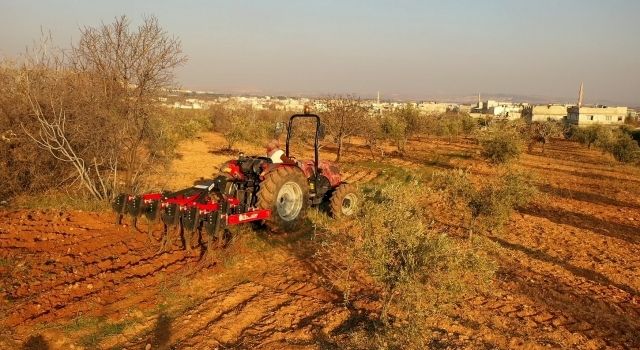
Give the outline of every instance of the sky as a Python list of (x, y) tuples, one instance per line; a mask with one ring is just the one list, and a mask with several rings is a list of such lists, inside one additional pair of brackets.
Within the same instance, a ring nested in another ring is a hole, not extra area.
[(480, 92), (486, 95), (502, 93), (515, 95), (548, 97), (574, 102), (581, 81), (585, 84), (585, 103), (616, 103), (639, 106), (640, 99), (640, 0), (450, 0), (446, 1), (372, 0), (295, 0), (163, 1), (122, 0), (99, 1), (57, 0), (0, 0), (0, 56), (15, 57), (39, 39), (42, 30), (49, 31), (60, 46), (67, 47), (80, 36), (77, 28), (112, 22), (115, 17), (125, 13), (136, 25), (146, 15), (155, 15), (166, 32), (180, 39), (189, 61), (176, 72), (177, 83), (184, 88), (229, 93), (312, 95), (352, 93), (372, 97), (379, 90), (383, 98), (440, 99), (475, 95)]

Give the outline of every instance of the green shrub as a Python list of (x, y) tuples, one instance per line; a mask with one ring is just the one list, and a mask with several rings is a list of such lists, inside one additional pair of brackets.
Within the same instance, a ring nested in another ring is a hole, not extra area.
[(522, 152), (522, 140), (520, 137), (519, 133), (508, 125), (498, 124), (486, 130), (479, 136), (478, 140), (482, 148), (482, 155), (490, 162), (498, 164), (506, 163), (512, 160), (517, 159)]
[(206, 111), (198, 110), (172, 110), (169, 114), (171, 121), (171, 128), (180, 140), (190, 139), (196, 136), (199, 132), (211, 130), (213, 126), (210, 117)]
[(388, 114), (383, 117), (381, 126), (383, 135), (388, 139), (392, 141), (396, 147), (398, 153), (403, 154), (405, 151), (406, 144), (409, 138), (423, 130), (424, 117), (420, 115), (418, 110), (411, 106), (400, 108)]
[(612, 129), (608, 127), (598, 124), (584, 127), (572, 126), (568, 134), (569, 138), (587, 146), (590, 149), (593, 145), (606, 151), (611, 143), (613, 136)]
[(470, 179), (469, 173), (461, 170), (451, 170), (434, 174), (434, 188), (443, 191), (451, 204), (462, 210), (469, 226), (470, 232), (477, 228), (483, 230), (500, 229), (508, 220), (514, 209), (528, 204), (538, 192), (530, 176), (509, 170), (482, 186), (474, 186)]
[(640, 129), (634, 129), (629, 132), (630, 135), (635, 141), (640, 143)]
[(637, 141), (633, 139), (630, 135), (620, 132), (610, 146), (610, 150), (615, 159), (620, 162), (626, 163), (630, 163), (640, 159), (640, 147)]
[[(425, 219), (425, 207), (423, 201), (427, 193), (424, 187), (414, 184), (392, 183), (383, 187), (371, 188), (366, 191), (362, 210), (356, 218), (338, 223), (321, 220), (315, 220), (325, 231), (321, 238), (323, 247), (331, 246), (350, 268), (347, 273), (332, 278), (332, 282), (342, 290), (347, 300), (353, 291), (362, 289), (366, 280), (374, 285), (369, 289), (379, 295), (379, 303), (374, 315), (368, 315), (374, 322), (358, 330), (366, 335), (355, 333), (352, 341), (358, 342), (357, 347), (372, 348), (408, 348), (421, 349), (426, 348), (428, 339), (426, 318), (451, 305), (469, 291), (484, 287), (490, 281), (496, 266), (487, 256), (483, 240), (460, 241), (449, 237), (430, 228)], [(352, 348), (354, 343), (346, 346)], [(332, 254), (334, 260), (337, 254)]]

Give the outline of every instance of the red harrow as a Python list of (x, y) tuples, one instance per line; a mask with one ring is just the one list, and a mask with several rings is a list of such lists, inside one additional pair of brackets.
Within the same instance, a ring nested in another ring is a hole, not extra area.
[[(285, 231), (295, 230), (302, 224), (308, 207), (325, 204), (333, 217), (353, 215), (359, 206), (359, 197), (354, 188), (342, 181), (338, 168), (334, 163), (319, 160), (318, 141), (323, 134), (319, 116), (310, 114), (293, 115), (289, 121), (284, 161), (275, 163), (268, 157), (249, 157), (241, 156), (224, 164), (219, 175), (215, 179), (199, 181), (194, 186), (174, 193), (166, 192), (137, 195), (120, 194), (113, 203), (113, 209), (116, 213), (116, 223), (120, 224), (124, 215), (131, 215), (134, 228), (139, 217), (144, 216), (149, 224), (148, 235), (152, 238), (152, 228), (160, 219), (165, 227), (160, 251), (166, 250), (172, 243), (174, 230), (182, 236), (185, 249), (192, 250), (192, 239), (200, 232), (207, 234), (207, 251), (215, 245), (224, 247), (224, 228), (228, 226), (257, 221)], [(316, 121), (315, 159), (298, 161), (288, 154), (293, 122), (298, 118), (312, 118)]]
[(148, 223), (148, 237), (153, 238), (152, 231), (157, 222), (162, 221), (164, 228), (164, 233), (162, 239), (161, 250), (167, 249), (171, 244), (173, 237), (172, 233), (178, 230), (178, 235), (182, 234), (185, 248), (190, 251), (192, 247), (192, 241), (200, 229), (208, 234), (207, 246), (212, 247), (216, 239), (218, 247), (223, 244), (223, 232), (222, 228), (231, 225), (267, 219), (271, 213), (270, 209), (241, 208), (239, 199), (229, 195), (220, 198), (221, 190), (227, 187), (227, 175), (222, 175), (213, 180), (205, 180), (197, 182), (194, 186), (177, 192), (150, 193), (136, 196), (121, 194), (117, 197), (112, 206), (116, 214), (116, 224), (120, 224), (123, 217), (127, 214), (131, 216), (135, 227), (140, 216), (144, 216)]

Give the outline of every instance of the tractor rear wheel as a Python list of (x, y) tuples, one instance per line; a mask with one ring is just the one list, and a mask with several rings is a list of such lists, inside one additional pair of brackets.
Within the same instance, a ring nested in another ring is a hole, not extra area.
[(257, 206), (262, 209), (271, 209), (271, 214), (270, 218), (266, 220), (266, 224), (273, 229), (280, 229), (286, 231), (293, 231), (299, 228), (304, 221), (309, 204), (309, 187), (308, 182), (303, 173), (297, 168), (287, 166), (283, 166), (265, 175), (257, 195)]
[(357, 213), (360, 205), (360, 199), (357, 191), (355, 187), (347, 183), (343, 183), (334, 190), (330, 198), (329, 207), (329, 213), (334, 218), (348, 217)]

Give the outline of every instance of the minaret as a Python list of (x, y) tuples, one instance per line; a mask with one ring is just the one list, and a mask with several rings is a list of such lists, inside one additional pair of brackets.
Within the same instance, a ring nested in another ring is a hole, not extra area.
[(480, 108), (482, 107), (481, 97), (481, 93), (478, 93), (478, 96), (477, 107)]
[(578, 108), (582, 107), (583, 101), (583, 83), (582, 81), (580, 87), (579, 91), (579, 95), (577, 104)]
[(380, 91), (378, 91), (377, 94), (377, 103), (379, 106), (380, 102)]

